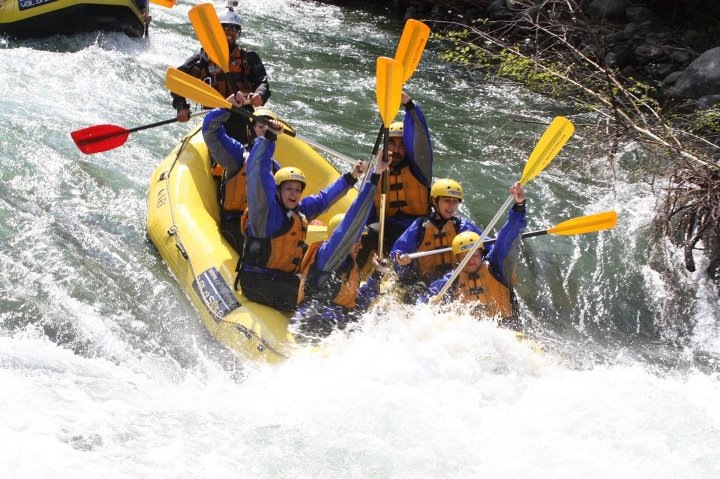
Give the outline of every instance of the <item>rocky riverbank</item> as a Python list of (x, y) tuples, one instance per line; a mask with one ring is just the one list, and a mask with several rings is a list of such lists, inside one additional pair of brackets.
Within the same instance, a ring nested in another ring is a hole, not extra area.
[[(668, 96), (697, 101), (698, 106), (708, 107), (720, 103), (720, 2), (700, 0), (582, 0), (577, 2), (582, 18), (577, 18), (595, 25), (595, 33), (603, 37), (604, 59), (607, 66), (620, 70), (624, 76), (641, 79), (667, 91)], [(451, 28), (453, 23), (481, 28), (483, 22), (491, 28), (494, 22), (515, 22), (519, 25), (538, 16), (552, 16), (557, 10), (556, 2), (545, 0), (393, 0), (389, 2), (381, 0), (367, 0), (363, 2), (324, 0), (327, 2), (356, 8), (383, 9), (388, 13), (405, 19), (414, 18), (433, 23), (434, 31)], [(578, 40), (587, 48), (595, 48), (590, 38)]]

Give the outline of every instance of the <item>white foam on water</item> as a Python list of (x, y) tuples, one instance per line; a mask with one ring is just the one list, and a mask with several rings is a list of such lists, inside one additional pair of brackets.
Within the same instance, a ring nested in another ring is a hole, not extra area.
[(718, 466), (720, 413), (718, 377), (696, 373), (660, 375), (641, 366), (600, 366), (580, 371), (563, 365), (562, 359), (535, 351), (508, 331), (454, 312), (438, 314), (430, 309), (387, 305), (364, 319), (361, 330), (331, 337), (317, 351), (307, 347), (279, 366), (249, 365), (244, 379), (235, 379), (210, 361), (188, 371), (153, 355), (116, 364), (101, 358), (81, 358), (31, 333), (0, 339), (3, 414), (0, 420), (0, 441), (14, 446), (2, 450), (0, 460), (12, 477), (41, 478), (73, 471), (74, 477), (337, 477), (609, 477), (712, 477)]

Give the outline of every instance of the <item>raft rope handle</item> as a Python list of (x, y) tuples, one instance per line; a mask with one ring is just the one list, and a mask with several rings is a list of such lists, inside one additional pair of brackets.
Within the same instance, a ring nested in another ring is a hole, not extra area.
[[(176, 246), (187, 261), (189, 265), (193, 278), (197, 281), (198, 276), (194, 267), (192, 260), (187, 253), (179, 236), (178, 229), (175, 219), (173, 203), (168, 200), (172, 225), (168, 230), (167, 235), (175, 237)], [(242, 325), (235, 325), (243, 328), (237, 328), (246, 338), (248, 332), (258, 340), (256, 348), (259, 352), (264, 352), (268, 349), (286, 360), (289, 356), (279, 351), (271, 345), (264, 339), (248, 328)], [(196, 131), (186, 135), (183, 139), (176, 155), (169, 169), (161, 175), (161, 181), (165, 181), (169, 190), (170, 172), (174, 169), (178, 161), (180, 155), (193, 136), (197, 135)], [(225, 321), (224, 318), (219, 317), (209, 305), (209, 300), (204, 293), (202, 288), (197, 288), (200, 292), (199, 297), (216, 321)]]

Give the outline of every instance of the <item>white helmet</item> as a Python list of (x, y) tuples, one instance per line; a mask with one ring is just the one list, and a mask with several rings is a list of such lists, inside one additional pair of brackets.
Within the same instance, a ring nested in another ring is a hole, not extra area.
[(243, 27), (241, 26), (241, 18), (237, 13), (232, 10), (227, 9), (218, 16), (221, 25), (230, 24), (228, 25), (233, 25), (239, 28)]

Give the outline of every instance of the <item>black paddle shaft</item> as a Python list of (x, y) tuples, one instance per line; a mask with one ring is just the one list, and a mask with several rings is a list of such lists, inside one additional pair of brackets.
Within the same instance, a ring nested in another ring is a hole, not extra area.
[(178, 121), (177, 118), (175, 118), (171, 119), (165, 120), (150, 124), (137, 127), (127, 130), (127, 133), (130, 133), (160, 126), (176, 122)]
[[(247, 110), (233, 106), (231, 109), (232, 112), (239, 114), (245, 117), (250, 120), (254, 120), (266, 125), (272, 127), (273, 120), (269, 120), (263, 117), (259, 117), (253, 114)], [(292, 131), (287, 128), (284, 128), (283, 133), (295, 138), (296, 132)]]

